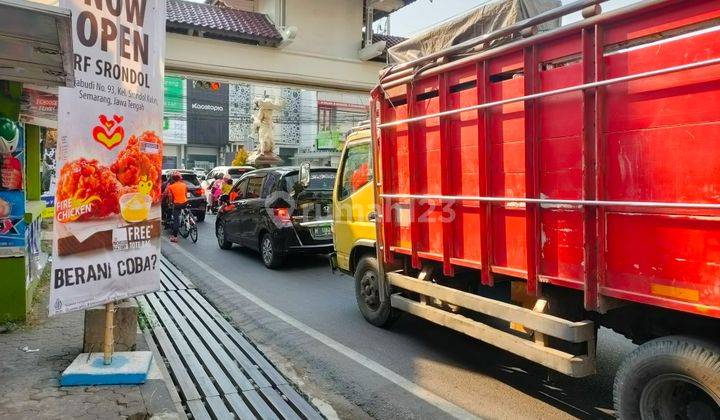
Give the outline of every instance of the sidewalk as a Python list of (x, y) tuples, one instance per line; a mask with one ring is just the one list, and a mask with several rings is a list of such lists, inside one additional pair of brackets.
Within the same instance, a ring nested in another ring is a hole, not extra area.
[[(27, 326), (0, 335), (0, 420), (69, 418), (76, 419), (111, 419), (120, 418), (143, 419), (151, 417), (170, 419), (179, 418), (155, 359), (149, 379), (143, 386), (59, 387), (60, 374), (82, 350), (83, 338), (83, 311), (75, 312), (47, 319), (47, 283), (38, 292), (33, 315)], [(138, 335), (138, 350), (147, 350), (147, 345), (143, 336)]]

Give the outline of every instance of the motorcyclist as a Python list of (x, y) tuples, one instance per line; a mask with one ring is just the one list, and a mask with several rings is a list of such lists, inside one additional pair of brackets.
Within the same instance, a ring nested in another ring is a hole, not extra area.
[(222, 194), (223, 175), (217, 172), (214, 176), (215, 179), (211, 187), (211, 192), (212, 202), (213, 206), (217, 205), (218, 200)]
[(170, 240), (172, 242), (177, 242), (177, 238), (180, 221), (180, 213), (187, 203), (187, 192), (188, 192), (186, 184), (182, 181), (182, 176), (179, 171), (173, 171), (171, 179), (171, 183), (166, 188), (164, 193), (170, 200), (172, 204), (172, 234)]
[(229, 194), (232, 188), (233, 182), (232, 177), (228, 174), (226, 174), (223, 178), (223, 184), (221, 188), (222, 192), (222, 196), (223, 195)]

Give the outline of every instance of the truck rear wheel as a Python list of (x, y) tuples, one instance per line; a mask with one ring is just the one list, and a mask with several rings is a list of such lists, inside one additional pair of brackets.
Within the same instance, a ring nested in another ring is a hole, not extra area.
[(622, 419), (720, 419), (720, 347), (713, 343), (699, 338), (676, 336), (670, 336), (653, 340), (639, 347), (623, 362), (616, 376), (614, 384), (614, 404), (617, 415)]
[(355, 280), (357, 304), (364, 318), (370, 323), (379, 327), (386, 327), (391, 325), (399, 316), (399, 312), (391, 307), (389, 296), (382, 302), (380, 301), (379, 274), (379, 269), (377, 259), (373, 257), (367, 256), (361, 259), (357, 266), (354, 274)]

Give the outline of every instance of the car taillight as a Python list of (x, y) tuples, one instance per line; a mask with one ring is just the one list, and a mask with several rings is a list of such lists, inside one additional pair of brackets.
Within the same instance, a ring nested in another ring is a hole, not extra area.
[(288, 208), (273, 208), (273, 215), (276, 221), (279, 223), (283, 225), (290, 225), (291, 223), (290, 213)]
[(204, 190), (202, 188), (198, 188), (195, 190), (195, 194), (198, 196), (203, 196), (204, 194)]

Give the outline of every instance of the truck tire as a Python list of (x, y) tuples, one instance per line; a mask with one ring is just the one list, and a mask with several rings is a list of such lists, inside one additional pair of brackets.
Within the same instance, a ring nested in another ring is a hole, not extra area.
[(704, 339), (680, 336), (669, 336), (653, 340), (641, 346), (628, 356), (619, 369), (614, 382), (614, 404), (617, 416), (621, 419), (720, 419), (720, 346)]
[(390, 304), (389, 295), (381, 304), (378, 285), (379, 269), (377, 259), (370, 256), (364, 256), (357, 265), (354, 273), (357, 304), (364, 318), (370, 323), (379, 327), (389, 327), (399, 316), (399, 311), (393, 309)]

